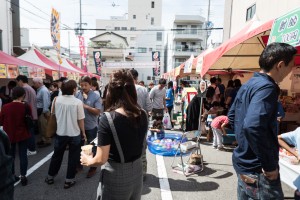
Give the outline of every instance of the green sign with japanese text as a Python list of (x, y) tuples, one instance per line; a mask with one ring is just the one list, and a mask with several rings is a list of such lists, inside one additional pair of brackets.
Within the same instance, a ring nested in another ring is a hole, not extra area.
[(276, 19), (273, 24), (269, 38), (268, 43), (269, 44), (275, 42), (280, 42), (289, 44), (293, 46), (300, 46), (300, 8), (297, 9), (283, 16)]

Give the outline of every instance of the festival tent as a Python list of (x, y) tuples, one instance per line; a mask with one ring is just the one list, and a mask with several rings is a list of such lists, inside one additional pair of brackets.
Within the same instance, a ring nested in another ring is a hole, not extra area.
[(48, 73), (46, 73), (52, 76), (52, 71), (56, 69), (49, 65), (48, 65), (40, 60), (38, 56), (35, 53), (33, 49), (32, 49), (28, 51), (24, 54), (18, 57), (18, 59), (28, 62), (33, 63), (40, 66), (44, 67)]
[(209, 53), (204, 57), (202, 69), (200, 73), (202, 77), (209, 69), (255, 69), (259, 68), (258, 61), (259, 57), (261, 53), (265, 47), (265, 43), (263, 41), (264, 36), (268, 36), (274, 20), (270, 20), (266, 22), (262, 22), (256, 19), (252, 19), (254, 20), (249, 21), (245, 27), (239, 32), (231, 38), (215, 49)]
[[(75, 71), (73, 70), (68, 69), (62, 66), (57, 64), (53, 61), (52, 61), (45, 56), (36, 49), (34, 48), (33, 48), (24, 54), (18, 57), (19, 58), (26, 61), (31, 62), (49, 69), (53, 71), (62, 72), (71, 72), (75, 73)], [(66, 74), (63, 75), (66, 76)], [(51, 75), (52, 76), (53, 72)]]
[(51, 70), (48, 69), (50, 68), (44, 67), (46, 66), (36, 64), (29, 62), (23, 60), (9, 55), (1, 51), (0, 52), (0, 64), (15, 65), (24, 67), (28, 67), (33, 69), (37, 69), (40, 68), (44, 69), (47, 74), (51, 74)]

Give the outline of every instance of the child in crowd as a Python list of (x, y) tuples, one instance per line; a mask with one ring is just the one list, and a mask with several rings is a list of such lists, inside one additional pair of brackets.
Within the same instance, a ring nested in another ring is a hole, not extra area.
[(226, 135), (226, 131), (225, 128), (229, 121), (228, 117), (224, 115), (222, 115), (215, 118), (214, 119), (211, 124), (211, 126), (213, 134), (213, 148), (218, 150), (222, 150), (223, 147), (222, 142), (222, 135)]
[(161, 139), (165, 137), (164, 127), (163, 124), (162, 119), (163, 121), (163, 116), (162, 116), (158, 114), (155, 117), (154, 115), (154, 120), (152, 126), (153, 127), (149, 129), (151, 132), (151, 136), (158, 137), (156, 138), (154, 139)]
[(219, 110), (220, 103), (216, 101), (215, 100), (212, 104), (212, 106), (208, 112), (207, 115), (207, 121), (206, 119), (207, 123), (207, 126), (210, 127), (211, 123), (215, 117), (216, 117)]

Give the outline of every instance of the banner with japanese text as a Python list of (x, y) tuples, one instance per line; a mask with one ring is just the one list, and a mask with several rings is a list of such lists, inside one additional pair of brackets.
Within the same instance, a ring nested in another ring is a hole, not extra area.
[(54, 49), (57, 51), (57, 55), (59, 63), (60, 64), (62, 64), (62, 60), (60, 54), (60, 21), (60, 14), (53, 8), (52, 8), (50, 26), (51, 33), (51, 37), (53, 44)]
[(97, 74), (101, 76), (101, 51), (94, 51), (93, 54), (94, 60), (96, 71)]
[(82, 68), (86, 73), (87, 71), (87, 59), (85, 47), (84, 37), (82, 36), (78, 36), (79, 40), (80, 55), (82, 64)]
[(17, 65), (7, 65), (7, 74), (8, 76), (6, 77), (11, 78), (16, 78), (19, 74), (18, 73), (18, 69)]
[(158, 51), (153, 51), (152, 54), (152, 61), (155, 61), (155, 65), (153, 69), (153, 76), (160, 76), (160, 52)]
[(7, 76), (6, 65), (4, 64), (0, 64), (0, 78), (6, 78)]

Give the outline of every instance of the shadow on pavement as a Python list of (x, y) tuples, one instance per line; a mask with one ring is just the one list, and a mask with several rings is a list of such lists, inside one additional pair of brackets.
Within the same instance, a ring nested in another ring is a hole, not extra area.
[[(195, 178), (187, 177), (187, 179), (186, 180), (182, 180), (178, 179), (177, 180), (170, 178), (168, 178), (169, 183), (171, 191), (182, 191), (186, 192), (191, 191), (209, 191), (216, 190), (219, 188), (219, 184), (215, 182), (211, 181), (202, 182), (198, 182)], [(159, 178), (151, 174), (147, 174), (147, 177), (145, 182), (144, 183), (142, 194), (147, 194), (151, 192), (151, 188), (160, 188), (159, 182)]]

